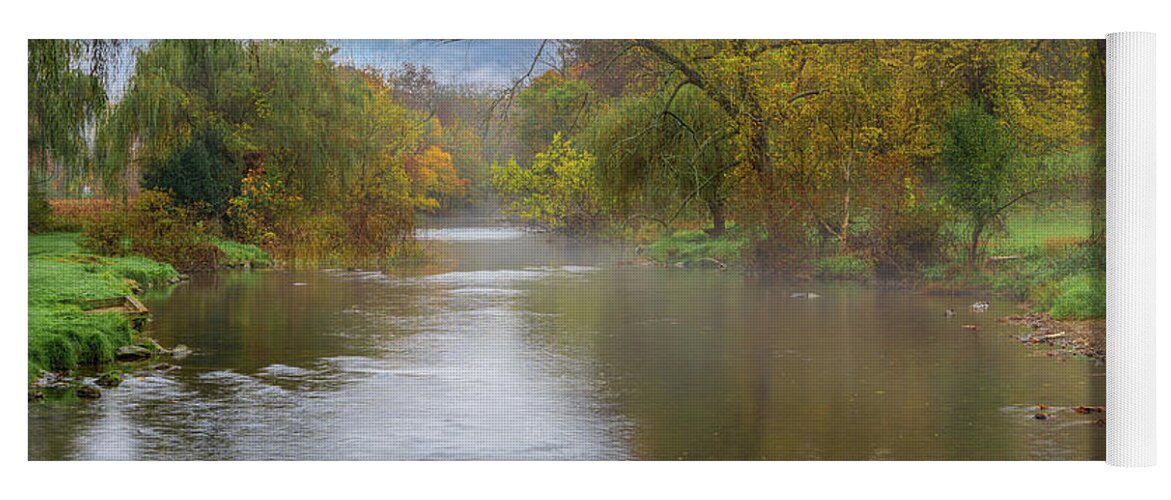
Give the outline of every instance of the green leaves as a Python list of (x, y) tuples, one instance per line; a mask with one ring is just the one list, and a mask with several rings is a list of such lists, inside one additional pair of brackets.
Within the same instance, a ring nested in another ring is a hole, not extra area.
[(563, 228), (574, 231), (590, 229), (600, 220), (602, 211), (597, 185), (593, 176), (594, 156), (587, 151), (575, 148), (557, 132), (547, 150), (537, 154), (530, 165), (524, 167), (511, 159), (504, 165), (492, 164), (492, 185), (508, 202), (505, 210), (528, 221), (559, 229)]
[(945, 165), (944, 182), (945, 195), (952, 204), (970, 214), (975, 220), (986, 220), (998, 214), (1015, 193), (1016, 185), (1012, 183), (1016, 157), (1014, 140), (1008, 130), (978, 101), (972, 100), (952, 113), (944, 126), (944, 137), (941, 157)]

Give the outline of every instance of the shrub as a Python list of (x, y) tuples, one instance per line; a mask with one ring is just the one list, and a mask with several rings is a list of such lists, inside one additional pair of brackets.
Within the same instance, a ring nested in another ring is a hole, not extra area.
[(148, 190), (141, 193), (132, 206), (128, 219), (131, 248), (134, 252), (151, 259), (169, 263), (182, 271), (211, 269), (217, 265), (223, 252), (213, 244), (201, 225), (187, 209), (174, 205), (171, 196), (165, 192)]
[(114, 211), (104, 213), (95, 221), (85, 228), (81, 244), (85, 248), (100, 255), (115, 256), (125, 255), (129, 249), (129, 235), (126, 214)]
[(53, 213), (53, 231), (81, 232), (86, 227), (96, 222), (109, 212), (122, 207), (116, 205), (114, 200), (106, 198), (74, 198), (70, 199), (55, 199), (50, 201)]
[(881, 278), (895, 278), (915, 274), (925, 267), (939, 261), (942, 256), (942, 249), (948, 241), (948, 236), (944, 229), (945, 218), (935, 209), (920, 205), (876, 214), (867, 233), (861, 237), (854, 239), (852, 243), (856, 250), (867, 252), (870, 260), (874, 262), (875, 273)]
[(28, 231), (34, 233), (49, 231), (52, 221), (53, 211), (44, 192), (31, 186), (30, 185), (28, 193)]
[(1084, 242), (1085, 238), (1078, 236), (1056, 236), (1045, 238), (1042, 244), (1042, 249), (1047, 255), (1056, 256), (1070, 252), (1073, 248), (1078, 246)]
[(229, 232), (237, 239), (246, 243), (269, 245), (282, 243), (278, 234), (284, 233), (285, 238), (289, 236), (289, 230), (282, 230), (282, 226), (294, 219), (300, 211), (302, 198), (289, 192), (280, 178), (274, 175), (265, 173), (263, 169), (255, 168), (242, 180), (239, 195), (229, 200), (227, 211)]

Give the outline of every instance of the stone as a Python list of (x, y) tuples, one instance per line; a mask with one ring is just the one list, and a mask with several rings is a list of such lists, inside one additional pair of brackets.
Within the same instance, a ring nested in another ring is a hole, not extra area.
[(182, 359), (186, 357), (191, 354), (191, 350), (188, 346), (181, 344), (177, 345), (169, 351), (170, 356), (175, 359)]
[(123, 382), (123, 376), (119, 373), (111, 372), (107, 372), (98, 377), (95, 382), (98, 386), (108, 388), (116, 387)]
[(98, 388), (85, 385), (76, 388), (76, 394), (79, 398), (90, 399), (97, 399), (101, 397), (101, 392)]
[(150, 369), (163, 372), (164, 373), (179, 369), (181, 368), (176, 365), (168, 363), (159, 363), (154, 365), (150, 366)]
[(136, 345), (131, 345), (127, 346), (122, 346), (115, 349), (115, 360), (125, 362), (129, 361), (139, 361), (150, 358), (152, 356), (152, 352), (148, 349), (144, 347)]

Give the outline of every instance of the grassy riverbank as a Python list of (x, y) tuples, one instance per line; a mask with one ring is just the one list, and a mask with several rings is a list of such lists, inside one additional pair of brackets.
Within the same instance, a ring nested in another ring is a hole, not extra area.
[(1049, 313), (1056, 320), (1095, 320), (1105, 318), (1105, 261), (1104, 248), (1087, 242), (1091, 226), (1089, 206), (1082, 204), (1069, 204), (1044, 210), (1018, 210), (1008, 218), (1004, 230), (989, 241), (986, 252), (989, 257), (976, 270), (959, 261), (939, 263), (924, 270), (924, 286), (930, 290), (982, 290), (1027, 303), (1033, 311)]
[[(990, 239), (985, 249), (986, 261), (974, 268), (966, 262), (962, 252), (953, 252), (943, 261), (924, 268), (916, 283), (923, 290), (936, 293), (980, 293), (997, 295), (1028, 304), (1032, 310), (1050, 314), (1055, 320), (1099, 320), (1105, 317), (1105, 279), (1101, 247), (1085, 243), (1090, 231), (1090, 208), (1083, 204), (1071, 204), (1047, 210), (1021, 209), (1010, 215), (1003, 230)], [(691, 263), (711, 258), (733, 266), (742, 263), (744, 249), (748, 248), (748, 236), (732, 224), (725, 234), (713, 237), (699, 229), (682, 229), (659, 235), (645, 244), (645, 255), (652, 260), (668, 264)], [(869, 281), (876, 277), (872, 262), (851, 254), (830, 254), (813, 259), (807, 277), (826, 280)], [(962, 234), (964, 228), (954, 227), (957, 237)]]
[(29, 234), (28, 249), (28, 322), (28, 373), (30, 379), (42, 370), (70, 370), (82, 365), (98, 365), (112, 361), (116, 347), (131, 344), (134, 331), (131, 324), (123, 315), (114, 313), (90, 314), (83, 311), (84, 301), (132, 295), (138, 286), (161, 286), (180, 276), (172, 266), (137, 256), (105, 257), (88, 252), (78, 245), (80, 235), (76, 233)]
[[(107, 257), (94, 254), (79, 245), (81, 235), (77, 233), (29, 234), (28, 247), (28, 322), (28, 374), (30, 379), (43, 370), (70, 370), (82, 365), (99, 365), (113, 361), (115, 348), (131, 343), (136, 332), (125, 316), (115, 313), (90, 314), (83, 311), (85, 301), (133, 295), (140, 287), (165, 286), (181, 276), (171, 265), (138, 256)], [(273, 258), (256, 247), (218, 239), (214, 242), (227, 256), (222, 265), (234, 267), (267, 267), (273, 265)]]

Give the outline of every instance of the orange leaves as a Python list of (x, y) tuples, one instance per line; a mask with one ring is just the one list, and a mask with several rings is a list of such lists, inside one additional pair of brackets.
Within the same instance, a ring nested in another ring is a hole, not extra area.
[(420, 208), (437, 208), (442, 200), (462, 197), (465, 193), (470, 181), (460, 178), (454, 166), (451, 154), (436, 145), (431, 145), (418, 154), (407, 158), (404, 164), (405, 169), (411, 180), (412, 192)]

